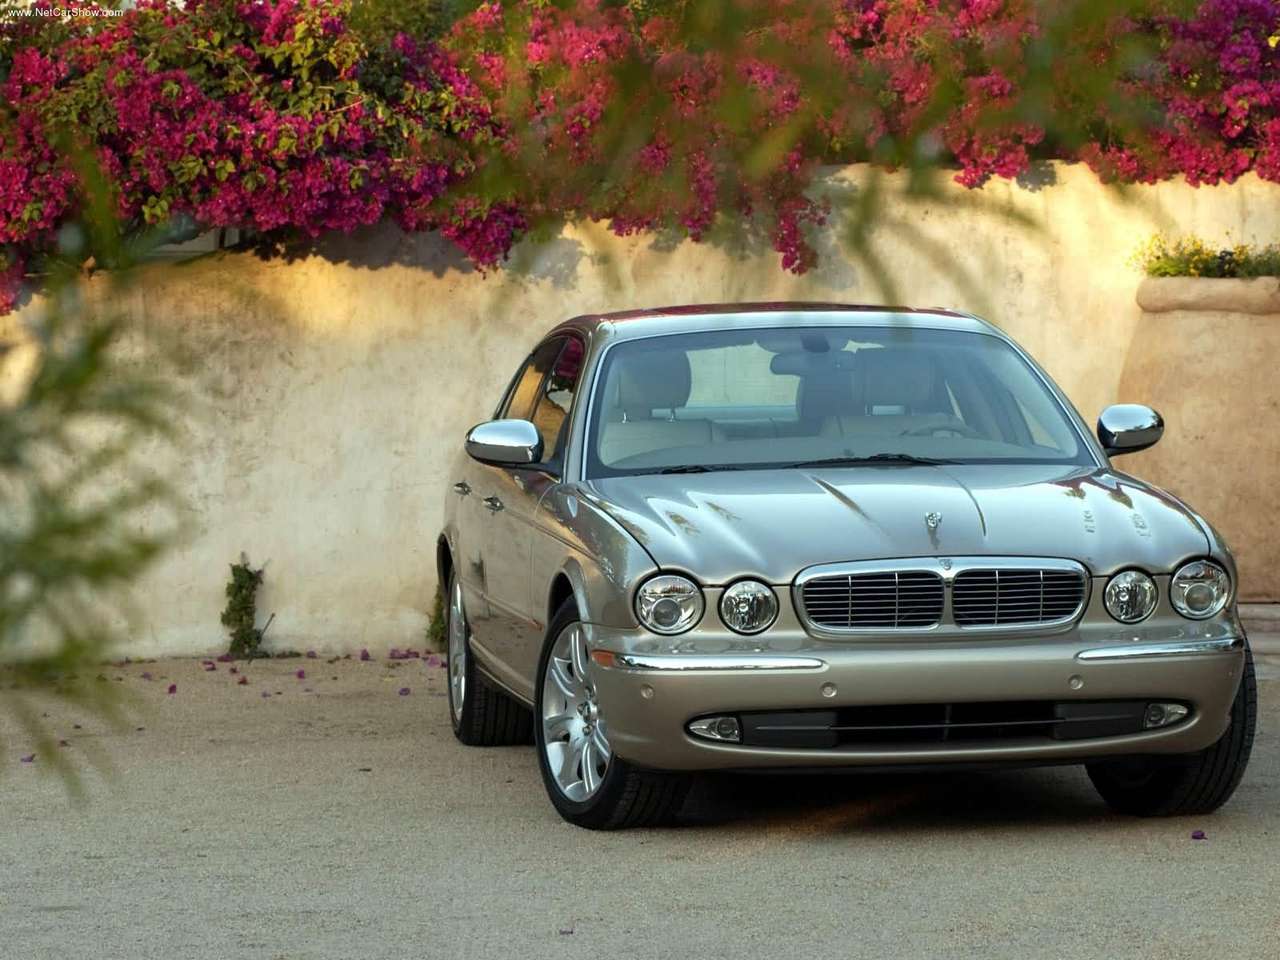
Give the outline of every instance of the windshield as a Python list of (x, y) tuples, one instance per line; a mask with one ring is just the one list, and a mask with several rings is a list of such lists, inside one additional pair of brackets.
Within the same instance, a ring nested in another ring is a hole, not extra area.
[(667, 335), (619, 343), (607, 351), (596, 383), (587, 448), (588, 476), (601, 477), (648, 473), (805, 466), (820, 463), (1052, 463), (1093, 465), (1092, 459), (1069, 415), (1035, 371), (1003, 339), (979, 333), (891, 327), (792, 327)]

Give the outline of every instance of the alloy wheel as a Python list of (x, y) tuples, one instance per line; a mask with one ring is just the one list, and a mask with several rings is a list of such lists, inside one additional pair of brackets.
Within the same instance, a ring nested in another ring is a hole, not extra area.
[(575, 622), (564, 628), (557, 637), (549, 656), (543, 681), (542, 712), (543, 747), (549, 768), (560, 791), (571, 801), (584, 802), (598, 791), (608, 769), (611, 752), (603, 719), (600, 715), (594, 686), (591, 679), (589, 658), (584, 633), (580, 624)]

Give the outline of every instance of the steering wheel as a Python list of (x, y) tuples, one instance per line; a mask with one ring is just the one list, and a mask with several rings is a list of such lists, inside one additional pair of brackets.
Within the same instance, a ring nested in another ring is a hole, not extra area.
[(935, 424), (901, 432), (900, 436), (910, 436), (914, 437), (925, 436), (933, 436), (943, 432), (970, 439), (985, 439), (983, 434), (963, 424)]

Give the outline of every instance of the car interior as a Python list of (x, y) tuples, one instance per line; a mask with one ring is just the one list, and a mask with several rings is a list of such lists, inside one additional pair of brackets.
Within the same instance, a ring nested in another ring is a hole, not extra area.
[(856, 446), (861, 452), (904, 451), (919, 455), (919, 446), (939, 446), (935, 441), (950, 439), (991, 456), (1036, 453), (1048, 458), (1076, 452), (1073, 439), (1052, 436), (1035, 414), (1011, 392), (990, 364), (964, 350), (950, 350), (943, 344), (854, 343), (841, 336), (834, 345), (819, 336), (817, 346), (808, 338), (774, 338), (703, 349), (638, 349), (623, 351), (608, 368), (602, 393), (597, 456), (602, 465), (623, 468), (667, 461), (698, 462), (694, 455), (731, 462), (771, 458), (770, 453), (836, 456)]

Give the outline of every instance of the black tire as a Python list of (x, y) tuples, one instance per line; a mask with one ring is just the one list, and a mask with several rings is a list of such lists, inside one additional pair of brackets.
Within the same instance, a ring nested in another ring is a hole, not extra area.
[[(462, 646), (464, 662), (462, 668), (465, 679), (461, 709), (456, 709), (453, 676), (453, 645), (449, 645), (446, 662), (446, 674), (450, 718), (454, 734), (462, 743), (473, 746), (526, 745), (532, 738), (532, 716), (527, 709), (493, 684), (476, 665), (470, 646), (470, 632), (463, 609), (462, 621), (465, 632)], [(450, 636), (454, 611), (452, 603), (447, 601), (445, 629), (447, 640)], [(457, 576), (455, 572), (450, 576), (448, 597), (452, 598), (457, 587)]]
[(1091, 781), (1108, 805), (1119, 812), (1137, 816), (1172, 816), (1208, 814), (1223, 805), (1235, 791), (1248, 764), (1255, 733), (1257, 706), (1256, 677), (1251, 653), (1246, 647), (1244, 672), (1232, 707), (1230, 725), (1222, 737), (1210, 747), (1193, 754), (1169, 758), (1145, 757), (1087, 764), (1086, 768)]
[(610, 757), (606, 771), (597, 791), (582, 802), (571, 799), (562, 791), (550, 766), (544, 739), (544, 726), (540, 719), (543, 715), (544, 681), (555, 641), (564, 629), (579, 620), (573, 600), (568, 600), (559, 609), (549, 624), (537, 673), (534, 733), (539, 767), (549, 799), (559, 814), (568, 822), (587, 829), (605, 830), (666, 825), (674, 820), (687, 794), (691, 780), (688, 774), (652, 770), (636, 767), (614, 754)]

